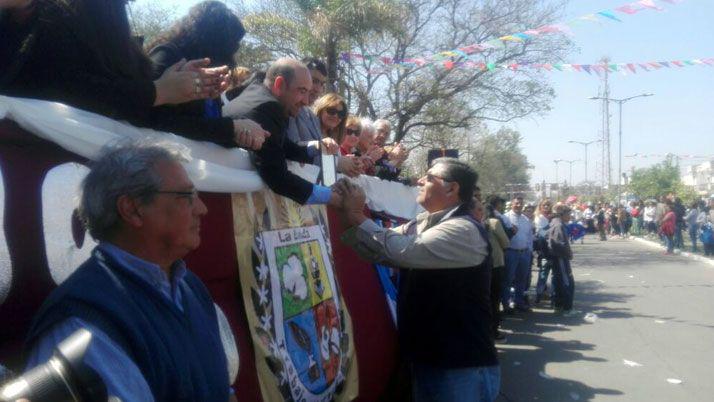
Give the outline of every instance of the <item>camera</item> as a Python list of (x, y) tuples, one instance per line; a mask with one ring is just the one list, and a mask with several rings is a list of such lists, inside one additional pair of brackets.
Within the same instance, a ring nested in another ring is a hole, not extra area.
[[(95, 371), (83, 363), (84, 355), (92, 340), (92, 333), (85, 329), (80, 329), (58, 344), (51, 358), (44, 364), (37, 366), (18, 378), (12, 380), (0, 388), (0, 402), (13, 402), (19, 399), (26, 399), (32, 402), (104, 402), (108, 400), (105, 384)], [(118, 401), (113, 397), (111, 401)]]

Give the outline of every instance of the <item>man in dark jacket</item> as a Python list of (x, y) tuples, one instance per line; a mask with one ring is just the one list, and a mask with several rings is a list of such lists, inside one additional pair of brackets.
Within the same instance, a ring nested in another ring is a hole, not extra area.
[(97, 161), (83, 183), (80, 210), (92, 236), (99, 241), (90, 258), (52, 292), (35, 317), (27, 342), (30, 351), (29, 368), (45, 362), (59, 342), (82, 327), (92, 332), (92, 340), (83, 362), (96, 371), (107, 387), (108, 394), (125, 401), (222, 401), (231, 399), (227, 361), (220, 335), (216, 310), (208, 291), (198, 278), (185, 267), (182, 257), (200, 245), (200, 219), (207, 211), (181, 163), (189, 159), (180, 151), (152, 145), (131, 145), (110, 151)]
[(258, 172), (269, 188), (278, 194), (292, 199), (301, 204), (326, 204), (339, 205), (341, 200), (338, 194), (329, 188), (311, 183), (289, 171), (286, 160), (290, 160), (310, 164), (321, 149), (329, 154), (337, 154), (339, 147), (331, 138), (324, 139), (315, 146), (298, 145), (287, 137), (289, 118), (297, 116), (301, 109), (308, 104), (312, 81), (310, 73), (306, 66), (298, 60), (284, 58), (276, 61), (270, 66), (262, 83), (254, 83), (249, 86), (236, 98), (223, 109), (224, 115), (236, 118), (245, 118), (255, 121), (271, 134), (261, 149), (253, 154), (253, 160)]
[(338, 182), (337, 186), (343, 195), (343, 213), (345, 221), (352, 226), (343, 236), (343, 241), (354, 248), (361, 256), (369, 260), (400, 268), (399, 288), (397, 305), (400, 348), (405, 359), (412, 369), (414, 400), (441, 402), (474, 401), (493, 401), (497, 397), (500, 384), (500, 371), (491, 332), (490, 278), (492, 274), (488, 234), (482, 224), (474, 219), (471, 213), (472, 199), (478, 175), (471, 167), (453, 158), (439, 158), (418, 182), (420, 189), (417, 201), (426, 211), (413, 221), (393, 229), (385, 229), (378, 226), (364, 215), (365, 191), (347, 181)]
[(556, 312), (568, 313), (572, 309), (574, 293), (574, 279), (570, 263), (573, 256), (566, 227), (571, 218), (571, 210), (567, 205), (559, 203), (553, 209), (553, 217), (551, 221), (547, 236), (548, 242), (549, 255), (551, 259), (553, 268), (553, 278), (555, 293), (552, 299)]

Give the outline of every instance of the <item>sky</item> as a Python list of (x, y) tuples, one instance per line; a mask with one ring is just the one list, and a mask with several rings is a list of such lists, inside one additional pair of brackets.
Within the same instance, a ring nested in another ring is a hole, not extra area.
[[(610, 75), (611, 98), (622, 98), (645, 93), (654, 93), (652, 97), (632, 100), (623, 107), (623, 155), (672, 153), (682, 155), (703, 154), (714, 155), (714, 66), (692, 66), (626, 75), (615, 73)], [(572, 37), (577, 49), (563, 62), (578, 64), (595, 64), (605, 55), (615, 62), (650, 62), (714, 57), (714, 25), (710, 22), (714, 13), (714, 0), (684, 0), (676, 4), (655, 0), (665, 10), (660, 12), (647, 10), (631, 16), (618, 13), (623, 22), (586, 23), (573, 28)], [(582, 160), (573, 164), (573, 181), (577, 183), (585, 179), (583, 146), (568, 144), (568, 140), (588, 141), (600, 138), (601, 132), (600, 104), (586, 98), (597, 95), (600, 82), (596, 74), (568, 72), (546, 73), (556, 92), (556, 98), (551, 105), (552, 110), (543, 116), (532, 116), (506, 124), (520, 131), (524, 139), (523, 147), (533, 168), (531, 172), (532, 182), (556, 181), (555, 159)], [(564, 11), (563, 21), (627, 4), (628, 0), (571, 0)], [(617, 175), (617, 144), (618, 118), (616, 105), (612, 105), (610, 122), (613, 181)], [(184, 14), (198, 0), (136, 0), (137, 7), (153, 1), (172, 6), (178, 15)], [(589, 147), (588, 180), (599, 180), (600, 151), (596, 143)], [(623, 172), (629, 172), (632, 167), (643, 167), (659, 162), (662, 158), (623, 158)], [(560, 163), (558, 180), (569, 180), (568, 164)], [(702, 160), (681, 159), (682, 166)]]

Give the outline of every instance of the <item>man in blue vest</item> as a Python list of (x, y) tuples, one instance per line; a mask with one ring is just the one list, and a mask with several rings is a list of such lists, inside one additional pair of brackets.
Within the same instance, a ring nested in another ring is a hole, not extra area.
[(490, 306), (490, 248), (485, 228), (471, 216), (472, 199), (478, 176), (472, 168), (455, 158), (438, 158), (418, 183), (420, 190), (416, 201), (427, 210), (413, 221), (393, 229), (381, 228), (363, 214), (365, 194), (362, 189), (346, 180), (338, 182), (336, 189), (342, 193), (342, 216), (351, 227), (343, 235), (343, 241), (368, 260), (400, 268), (400, 275), (397, 307), (400, 349), (412, 372), (414, 400), (418, 402), (428, 401), (441, 402), (473, 401), (493, 402), (497, 397), (500, 385), (500, 370), (490, 330), (491, 317)]
[(200, 220), (207, 210), (182, 165), (189, 158), (181, 150), (148, 144), (130, 144), (108, 150), (94, 165), (82, 184), (80, 213), (92, 236), (100, 242), (85, 262), (49, 296), (36, 315), (28, 337), (29, 357), (28, 368), (43, 363), (50, 357), (55, 346), (79, 328), (85, 328), (94, 334), (84, 362), (98, 373), (105, 383), (109, 394), (119, 397), (123, 401), (232, 401), (225, 354), (220, 335), (214, 304), (207, 290), (198, 278), (186, 268), (182, 258), (200, 245)]

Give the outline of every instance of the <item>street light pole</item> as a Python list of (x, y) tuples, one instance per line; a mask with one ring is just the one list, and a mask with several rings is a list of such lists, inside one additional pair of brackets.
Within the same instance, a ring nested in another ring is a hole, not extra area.
[(618, 141), (619, 145), (618, 156), (618, 181), (617, 185), (618, 197), (618, 205), (621, 205), (621, 198), (622, 190), (621, 192), (622, 166), (622, 105), (627, 102), (633, 99), (641, 97), (647, 97), (655, 95), (651, 93), (644, 93), (642, 94), (620, 99), (611, 98), (607, 97), (591, 97), (588, 99), (595, 100), (604, 100), (608, 102), (614, 102), (618, 104), (619, 108), (619, 120)]
[(569, 164), (570, 174), (569, 172), (570, 176), (569, 186), (573, 187), (572, 186), (572, 167), (573, 163), (581, 161), (579, 160), (581, 159), (576, 159), (574, 160), (561, 160)]
[(558, 173), (559, 175), (558, 169), (558, 165), (560, 162), (564, 162), (565, 161), (561, 159), (557, 159), (553, 161), (555, 164), (555, 183), (557, 184), (559, 180), (558, 179)]
[(578, 141), (574, 140), (570, 140), (567, 142), (572, 143), (579, 144), (584, 146), (585, 155), (584, 159), (585, 171), (584, 180), (587, 185), (588, 179), (587, 175), (588, 173), (588, 146), (594, 143), (600, 142), (603, 140), (599, 139), (601, 140), (595, 140), (587, 142)]

